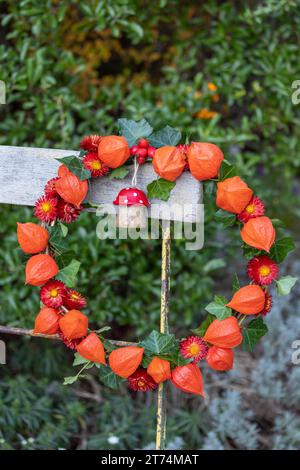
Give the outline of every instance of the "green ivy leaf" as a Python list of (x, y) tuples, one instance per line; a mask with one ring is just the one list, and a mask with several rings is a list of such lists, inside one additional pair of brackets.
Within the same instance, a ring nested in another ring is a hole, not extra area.
[(59, 222), (59, 224), (63, 237), (66, 237), (68, 233), (68, 227), (64, 224), (61, 222)]
[(74, 174), (82, 181), (90, 178), (92, 176), (91, 175), (90, 171), (84, 168), (83, 164), (81, 159), (75, 156), (67, 156), (67, 157), (56, 159), (60, 162), (59, 163), (63, 164)]
[(109, 178), (110, 179), (124, 179), (127, 175), (129, 172), (129, 170), (126, 166), (122, 166), (115, 169), (110, 173)]
[(99, 370), (99, 378), (102, 383), (112, 389), (117, 389), (123, 381), (123, 379), (118, 376), (113, 372), (109, 366), (106, 366), (102, 364), (98, 364), (97, 366)]
[(90, 362), (90, 361), (81, 356), (77, 351), (74, 356), (73, 366), (77, 366), (82, 365), (86, 363)]
[(155, 147), (156, 148), (162, 147), (165, 146), (176, 146), (181, 139), (181, 132), (176, 129), (171, 127), (167, 125), (162, 129), (152, 134), (149, 139), (150, 145)]
[(56, 253), (55, 255), (55, 259), (57, 263), (61, 270), (70, 264), (71, 261), (76, 257), (76, 253), (73, 251), (68, 251), (58, 255)]
[(131, 147), (136, 144), (139, 139), (143, 137), (144, 138), (148, 137), (152, 133), (153, 129), (148, 122), (144, 118), (140, 121), (136, 122), (136, 121), (124, 118), (120, 118), (122, 119), (118, 119), (118, 125), (120, 133), (127, 141), (129, 146)]
[(230, 178), (237, 175), (237, 172), (235, 167), (226, 160), (223, 160), (223, 161), (220, 168), (219, 175), (219, 181), (222, 181), (228, 178)]
[(293, 239), (290, 237), (285, 237), (275, 242), (273, 246), (270, 251), (270, 256), (275, 262), (279, 264), (279, 263), (283, 262), (287, 255), (287, 254), (295, 249), (295, 245)]
[(261, 255), (265, 253), (261, 250), (255, 249), (245, 244), (243, 246), (243, 255), (247, 260), (251, 259), (256, 256), (260, 256)]
[(221, 209), (220, 209), (216, 211), (215, 215), (215, 219), (217, 222), (221, 222), (223, 224), (224, 228), (234, 225), (236, 221), (236, 217), (235, 215)]
[(81, 264), (78, 260), (74, 259), (66, 267), (60, 270), (56, 277), (56, 279), (60, 280), (65, 283), (68, 287), (74, 287), (76, 279), (77, 274), (79, 270)]
[(79, 378), (80, 377), (76, 375), (74, 376), (65, 377), (64, 380), (63, 385), (70, 385), (76, 382)]
[(206, 331), (209, 326), (215, 319), (214, 315), (209, 314), (205, 319), (200, 325), (198, 328), (191, 330), (194, 334), (199, 336), (202, 337), (204, 336)]
[(277, 288), (277, 292), (279, 296), (284, 296), (289, 294), (296, 283), (298, 279), (297, 277), (287, 276), (285, 276), (276, 281)]
[(158, 178), (160, 179), (155, 180), (148, 185), (147, 187), (148, 197), (151, 198), (156, 198), (161, 200), (166, 201), (169, 199), (171, 191), (175, 187), (176, 183), (174, 182), (168, 181), (162, 178)]
[(176, 348), (176, 340), (174, 335), (164, 334), (154, 330), (149, 335), (145, 340), (140, 343), (141, 347), (145, 347), (145, 353), (147, 354), (151, 353), (157, 355), (166, 354), (174, 352)]
[(251, 321), (247, 326), (244, 331), (243, 341), (242, 345), (244, 350), (251, 352), (253, 351), (255, 345), (261, 337), (263, 337), (268, 331), (267, 325), (266, 325), (261, 317), (260, 317)]
[(210, 197), (213, 198), (216, 192), (216, 186), (215, 181), (210, 181), (208, 180), (203, 182), (204, 186), (204, 191), (205, 195)]
[(218, 320), (222, 320), (230, 316), (231, 316), (232, 312), (230, 308), (225, 305), (229, 302), (224, 297), (218, 296), (214, 296), (214, 301), (208, 304), (205, 308), (206, 311), (212, 315), (214, 315)]
[(53, 227), (49, 227), (50, 234), (50, 238), (49, 241), (51, 247), (55, 252), (55, 254), (60, 255), (68, 250), (68, 244), (64, 236), (61, 228), (60, 225), (57, 225)]

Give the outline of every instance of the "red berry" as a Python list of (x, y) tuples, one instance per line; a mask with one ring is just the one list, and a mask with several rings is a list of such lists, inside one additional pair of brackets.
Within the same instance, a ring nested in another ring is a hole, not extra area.
[(138, 156), (137, 159), (138, 164), (141, 165), (145, 163), (146, 162), (146, 158), (141, 156)]
[(148, 156), (149, 158), (153, 158), (156, 151), (156, 148), (151, 146), (149, 146), (148, 149)]
[(138, 149), (139, 149), (137, 145), (136, 145), (132, 147), (131, 146), (130, 152), (131, 150), (131, 155), (136, 155), (138, 153)]
[(147, 149), (145, 148), (139, 148), (137, 153), (138, 157), (142, 157), (146, 159), (147, 155)]
[(143, 138), (139, 140), (138, 145), (139, 148), (143, 148), (147, 149), (149, 145), (148, 141), (145, 139)]

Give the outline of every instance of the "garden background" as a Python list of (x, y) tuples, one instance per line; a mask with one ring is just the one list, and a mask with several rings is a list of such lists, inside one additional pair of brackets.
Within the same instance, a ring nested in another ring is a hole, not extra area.
[[(0, 77), (7, 85), (7, 104), (1, 106), (0, 144), (77, 149), (82, 135), (93, 133), (107, 134), (115, 131), (117, 117), (146, 118), (156, 129), (167, 124), (179, 127), (187, 138), (214, 142), (222, 148), (228, 160), (237, 165), (239, 173), (256, 190), (267, 206), (269, 215), (283, 220), (290, 232), (299, 238), (299, 169), (300, 105), (291, 104), (292, 82), (300, 77), (299, 45), (300, 17), (299, 1), (276, 0), (242, 2), (209, 0), (205, 2), (166, 0), (67, 1), (63, 0), (0, 1), (1, 20)], [(152, 448), (155, 435), (155, 393), (146, 395), (128, 392), (126, 388), (113, 392), (101, 385), (95, 374), (70, 387), (62, 386), (63, 376), (73, 375), (72, 356), (62, 344), (36, 339), (7, 337), (7, 366), (0, 366), (0, 449), (119, 449)], [(169, 448), (208, 449), (300, 448), (300, 366), (291, 365), (292, 341), (300, 338), (300, 291), (298, 286), (288, 298), (279, 299), (267, 319), (270, 331), (252, 354), (239, 352), (235, 370), (229, 373), (214, 373), (203, 366), (207, 396), (206, 401), (169, 389)], [(88, 310), (96, 325), (114, 325), (114, 336), (130, 339), (156, 328), (159, 320), (160, 292), (160, 241), (99, 241), (95, 235), (96, 217), (85, 213), (79, 223), (70, 227), (70, 243), (82, 262), (78, 285), (88, 299)], [(172, 250), (172, 294), (170, 324), (172, 330), (184, 336), (204, 318), (204, 308), (215, 292), (227, 294), (235, 271), (245, 280), (245, 265), (241, 263), (237, 235), (214, 222), (212, 196), (206, 186), (205, 250), (185, 251), (184, 242), (174, 242)], [(0, 206), (0, 323), (31, 328), (39, 306), (38, 291), (26, 286), (15, 234), (16, 222), (30, 220), (32, 209)], [(294, 252), (285, 263), (285, 272), (296, 275), (300, 268), (299, 252)]]

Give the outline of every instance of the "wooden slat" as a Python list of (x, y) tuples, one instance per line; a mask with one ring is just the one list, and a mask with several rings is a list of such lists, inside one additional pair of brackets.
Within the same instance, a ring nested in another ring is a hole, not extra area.
[[(76, 151), (68, 150), (21, 147), (0, 146), (0, 203), (33, 206), (36, 200), (42, 195), (46, 182), (57, 174), (59, 163), (56, 159), (71, 155), (79, 155)], [(184, 222), (195, 222), (197, 218), (196, 207), (202, 200), (202, 185), (186, 171), (177, 181), (176, 187), (172, 191), (169, 201), (165, 202), (153, 199), (151, 201), (152, 207), (151, 218), (160, 218), (178, 220), (176, 214), (162, 216), (164, 209), (170, 207), (171, 204), (190, 204), (191, 208), (185, 213)], [(87, 201), (97, 205), (106, 204), (111, 204), (119, 190), (130, 185), (134, 168), (130, 167), (130, 174), (124, 180), (111, 180), (107, 177), (99, 178), (92, 181)], [(158, 177), (150, 163), (140, 167), (138, 174), (137, 186), (145, 191), (148, 184)]]

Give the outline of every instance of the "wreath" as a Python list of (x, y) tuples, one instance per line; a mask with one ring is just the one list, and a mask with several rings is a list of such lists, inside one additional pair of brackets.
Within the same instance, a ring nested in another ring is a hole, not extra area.
[[(112, 388), (117, 388), (120, 383), (127, 380), (130, 389), (143, 392), (155, 389), (161, 383), (170, 379), (174, 386), (188, 393), (203, 395), (203, 381), (199, 366), (204, 359), (210, 368), (219, 371), (227, 371), (233, 367), (234, 349), (242, 343), (246, 350), (251, 351), (258, 340), (268, 332), (264, 317), (271, 311), (272, 299), (269, 289), (274, 281), (279, 295), (287, 295), (297, 280), (288, 275), (279, 279), (279, 265), (294, 247), (291, 237), (279, 236), (282, 231), (280, 222), (265, 215), (265, 207), (262, 201), (236, 173), (234, 166), (224, 159), (222, 151), (214, 143), (196, 142), (180, 144), (181, 132), (168, 126), (156, 133), (145, 119), (138, 122), (126, 119), (118, 119), (119, 135), (100, 136), (90, 135), (81, 140), (79, 156), (72, 155), (61, 159), (57, 176), (47, 182), (43, 195), (36, 201), (34, 213), (40, 223), (18, 223), (17, 236), (21, 249), (30, 256), (26, 263), (26, 284), (40, 287), (41, 309), (35, 320), (34, 333), (50, 335), (58, 334), (67, 347), (75, 351), (74, 366), (82, 366), (75, 376), (65, 378), (65, 384), (73, 383), (82, 376), (85, 369), (98, 367), (101, 382)], [(147, 207), (151, 198), (167, 200), (178, 178), (185, 171), (190, 171), (193, 177), (200, 181), (212, 181), (216, 186), (216, 219), (226, 227), (238, 225), (243, 243), (243, 252), (248, 261), (247, 272), (250, 284), (241, 287), (237, 276), (234, 277), (232, 298), (229, 300), (221, 296), (215, 296), (213, 301), (206, 306), (207, 316), (200, 326), (192, 331), (192, 335), (179, 340), (174, 335), (153, 331), (139, 343), (120, 347), (112, 340), (105, 338), (106, 327), (95, 331), (90, 330), (88, 317), (81, 311), (86, 307), (86, 300), (73, 286), (81, 263), (74, 259), (66, 266), (60, 264), (61, 255), (66, 247), (67, 224), (74, 222), (83, 210), (88, 188), (88, 179), (102, 177), (110, 173), (110, 178), (124, 178), (129, 172), (127, 165), (133, 158), (135, 163), (135, 181), (139, 166), (149, 161), (160, 178), (148, 185), (147, 195), (137, 187), (125, 188), (117, 195), (114, 204), (131, 206), (138, 205)]]

